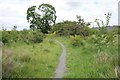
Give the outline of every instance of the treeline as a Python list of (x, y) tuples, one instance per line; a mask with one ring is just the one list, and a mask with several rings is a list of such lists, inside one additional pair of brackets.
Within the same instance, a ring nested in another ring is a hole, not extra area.
[[(77, 22), (73, 21), (65, 21), (57, 23), (52, 26), (54, 28), (50, 30), (48, 34), (50, 34), (57, 33), (54, 35), (59, 36), (73, 36), (78, 35), (82, 37), (85, 37), (93, 35), (97, 35), (99, 36), (103, 34), (105, 35), (106, 34), (116, 34), (118, 33), (118, 29), (116, 26), (116, 28), (111, 30), (107, 30), (107, 27), (101, 27), (97, 29), (95, 28), (89, 28), (89, 25), (91, 25), (86, 22), (84, 24), (82, 23)], [(31, 30), (33, 29), (26, 30), (28, 29), (24, 29), (20, 31), (18, 31), (16, 26), (14, 26), (14, 28), (10, 31), (8, 31), (5, 29), (2, 30), (2, 39), (1, 39), (4, 44), (11, 44), (17, 42), (23, 42), (27, 44), (34, 43), (39, 43), (43, 41), (43, 40), (46, 36), (46, 34), (41, 32), (41, 30), (39, 29)]]

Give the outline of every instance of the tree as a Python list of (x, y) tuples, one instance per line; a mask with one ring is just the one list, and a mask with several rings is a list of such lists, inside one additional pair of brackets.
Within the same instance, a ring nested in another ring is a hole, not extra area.
[(41, 30), (41, 32), (46, 33), (47, 33), (51, 30), (52, 26), (51, 25), (55, 24), (56, 18), (57, 18), (55, 9), (52, 5), (48, 4), (44, 4), (44, 3), (40, 5), (39, 5), (38, 9), (36, 6), (29, 7), (27, 11), (27, 19), (30, 24), (31, 24), (30, 27), (30, 28), (35, 29), (36, 28)]

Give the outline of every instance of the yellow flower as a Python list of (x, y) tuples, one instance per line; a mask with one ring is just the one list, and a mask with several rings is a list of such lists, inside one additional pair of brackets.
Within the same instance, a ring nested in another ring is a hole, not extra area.
[(56, 30), (53, 34), (55, 35), (56, 34)]

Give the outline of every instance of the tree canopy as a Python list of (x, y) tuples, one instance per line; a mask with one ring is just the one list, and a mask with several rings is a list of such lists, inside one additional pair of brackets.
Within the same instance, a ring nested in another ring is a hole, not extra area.
[(41, 30), (41, 32), (46, 33), (47, 33), (51, 30), (52, 26), (51, 25), (55, 24), (56, 18), (57, 18), (55, 9), (52, 5), (48, 4), (44, 4), (44, 3), (40, 5), (39, 5), (38, 9), (37, 6), (32, 6), (28, 8), (27, 13), (27, 20), (30, 24), (30, 28), (32, 28), (34, 30), (36, 28)]

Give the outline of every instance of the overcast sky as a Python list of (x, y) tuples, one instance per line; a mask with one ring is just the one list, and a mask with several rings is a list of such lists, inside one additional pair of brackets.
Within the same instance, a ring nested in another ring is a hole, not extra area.
[[(3, 26), (8, 29), (12, 29), (14, 25), (17, 25), (19, 30), (23, 29), (24, 28), (29, 28), (29, 23), (27, 23), (26, 16), (26, 12), (28, 8), (29, 7), (35, 5), (37, 6), (43, 3), (47, 3), (50, 4), (55, 7), (57, 14), (56, 12), (57, 18), (57, 22), (59, 22), (65, 20), (76, 20), (76, 15), (78, 15), (83, 16), (81, 17), (85, 19), (85, 21), (90, 22), (94, 22), (94, 18), (95, 20), (96, 18), (100, 19), (105, 20), (105, 18), (104, 14), (108, 12), (110, 12), (112, 13), (112, 17), (110, 23), (110, 25), (117, 25), (118, 23), (118, 1), (120, 0), (0, 0), (0, 23), (1, 29)], [(92, 24), (95, 25), (94, 23)]]

